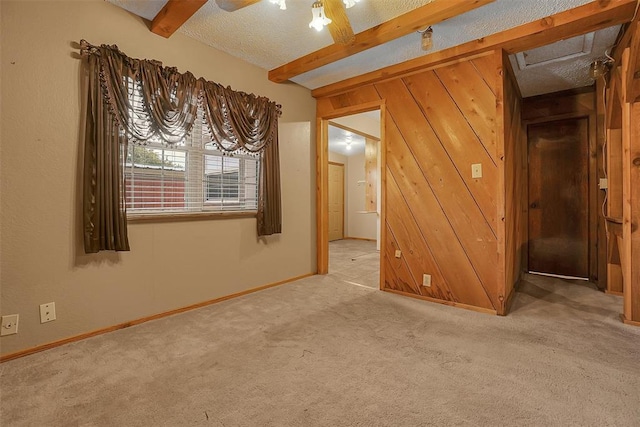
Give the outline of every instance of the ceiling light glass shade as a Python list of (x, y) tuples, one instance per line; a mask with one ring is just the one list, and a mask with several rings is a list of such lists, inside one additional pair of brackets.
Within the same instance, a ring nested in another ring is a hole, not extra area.
[(270, 0), (270, 3), (279, 5), (280, 10), (286, 10), (286, 0)]
[(331, 19), (327, 18), (324, 11), (323, 3), (321, 1), (317, 1), (312, 4), (312, 14), (313, 18), (311, 22), (309, 23), (309, 27), (318, 30), (316, 31), (321, 31), (323, 27), (331, 23)]
[(431, 27), (428, 27), (425, 31), (420, 31), (421, 35), (421, 46), (423, 51), (427, 51), (431, 49), (433, 45), (432, 34), (433, 36), (433, 31)]
[(352, 7), (361, 0), (343, 0), (344, 3), (346, 8), (348, 9)]
[(595, 80), (606, 73), (607, 70), (605, 62), (599, 59), (594, 61), (590, 64), (589, 75), (591, 79)]

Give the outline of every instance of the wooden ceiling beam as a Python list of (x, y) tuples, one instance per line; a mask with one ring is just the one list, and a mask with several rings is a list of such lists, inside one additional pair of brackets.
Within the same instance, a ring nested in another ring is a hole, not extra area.
[(561, 40), (628, 22), (633, 18), (637, 2), (633, 0), (619, 0), (597, 1), (592, 2), (521, 26), (420, 57), (313, 90), (311, 95), (317, 98), (341, 93), (363, 85), (417, 72), (425, 68), (462, 59), (468, 56), (497, 49), (503, 49), (510, 54), (543, 46)]
[(365, 138), (377, 141), (380, 141), (380, 138), (364, 132), (362, 131), (330, 120), (328, 123), (329, 125), (361, 136)]
[(355, 41), (355, 36), (349, 20), (342, 0), (324, 0), (324, 8), (326, 16), (333, 21), (327, 27), (333, 39), (335, 44), (347, 45)]
[(168, 38), (174, 33), (198, 10), (205, 4), (207, 0), (169, 0), (154, 18), (151, 24), (151, 31), (163, 37)]
[(340, 45), (336, 44), (325, 47), (272, 70), (268, 74), (271, 81), (280, 83), (301, 74), (382, 44), (443, 21), (492, 2), (496, 0), (449, 0), (445, 1), (434, 1), (360, 33), (356, 34), (354, 42), (349, 45)]

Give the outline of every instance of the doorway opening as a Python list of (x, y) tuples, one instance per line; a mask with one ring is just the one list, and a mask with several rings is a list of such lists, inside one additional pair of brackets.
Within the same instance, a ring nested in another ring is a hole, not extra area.
[(344, 283), (376, 289), (380, 289), (380, 261), (382, 201), (382, 156), (381, 113), (379, 107), (373, 111), (369, 106), (369, 111), (355, 112), (321, 120), (321, 128), (318, 151), (318, 189), (319, 193), (318, 238), (318, 273), (330, 273)]
[[(602, 238), (603, 225), (602, 210), (605, 192), (599, 185), (603, 172), (603, 130), (598, 120), (602, 87), (587, 87), (582, 89), (560, 92), (523, 99), (523, 125), (527, 131), (523, 149), (527, 156), (527, 189), (525, 193), (528, 229), (528, 243), (523, 249), (524, 272), (532, 273), (524, 275), (518, 287), (522, 299), (533, 298), (541, 301), (558, 303), (554, 307), (573, 307), (576, 299), (590, 300), (596, 305), (615, 307), (617, 297), (598, 292), (605, 289), (607, 269), (601, 266), (601, 251), (606, 249), (606, 237)], [(518, 310), (520, 300), (515, 300), (513, 310)]]
[(589, 218), (589, 133), (587, 116), (528, 125), (529, 191), (529, 231), (528, 264), (530, 273), (548, 275), (568, 279), (589, 280)]

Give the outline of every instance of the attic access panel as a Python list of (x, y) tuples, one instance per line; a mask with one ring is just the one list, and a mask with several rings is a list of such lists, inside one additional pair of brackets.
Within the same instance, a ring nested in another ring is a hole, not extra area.
[(518, 53), (515, 55), (520, 71), (529, 68), (547, 65), (555, 62), (568, 60), (591, 54), (593, 49), (595, 32), (591, 32), (586, 34), (563, 40), (538, 48)]

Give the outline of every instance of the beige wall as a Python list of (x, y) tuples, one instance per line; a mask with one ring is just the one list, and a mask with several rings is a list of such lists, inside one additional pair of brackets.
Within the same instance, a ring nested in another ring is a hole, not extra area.
[(345, 156), (341, 154), (335, 152), (329, 151), (329, 155), (328, 158), (330, 162), (340, 163), (345, 165), (346, 168), (347, 162), (347, 156)]
[[(294, 84), (277, 85), (269, 82), (265, 71), (176, 33), (168, 40), (150, 33), (142, 20), (102, 0), (41, 2), (0, 1), (1, 15), (1, 203), (1, 290), (1, 314), (20, 314), (19, 333), (0, 339), (2, 355), (75, 335), (268, 284), (315, 271), (314, 144), (309, 125), (315, 118), (315, 103), (308, 90)], [(255, 219), (216, 220), (130, 225), (131, 253), (84, 255), (80, 241), (78, 207), (79, 203), (80, 107), (79, 80), (80, 62), (73, 44), (83, 38), (94, 44), (117, 44), (128, 56), (154, 59), (239, 90), (269, 97), (283, 106), (281, 152), (283, 203), (283, 234), (257, 241)], [(39, 304), (55, 301), (58, 320), (45, 324), (39, 324)]]

